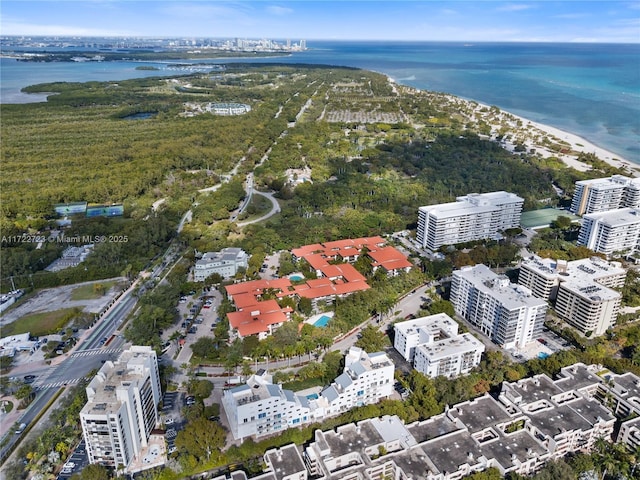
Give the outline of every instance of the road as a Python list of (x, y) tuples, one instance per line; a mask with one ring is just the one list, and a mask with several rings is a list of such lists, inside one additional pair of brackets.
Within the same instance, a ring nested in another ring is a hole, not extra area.
[(280, 212), (280, 207), (278, 202), (273, 196), (275, 192), (262, 192), (254, 191), (254, 195), (259, 195), (265, 197), (271, 201), (272, 207), (270, 211), (264, 215), (258, 218), (249, 221), (241, 222), (237, 224), (240, 227), (259, 222), (264, 220)]
[[(16, 423), (25, 423), (28, 427), (54, 396), (59, 389), (77, 383), (90, 372), (99, 367), (104, 360), (115, 358), (119, 355), (124, 339), (116, 336), (109, 346), (102, 347), (101, 341), (104, 337), (108, 338), (114, 333), (134, 307), (137, 300), (131, 294), (132, 288), (120, 298), (120, 299), (78, 346), (75, 351), (59, 364), (45, 369), (36, 370), (32, 373), (38, 375), (33, 385), (37, 396)], [(0, 450), (0, 459), (4, 460), (6, 454), (21, 437), (10, 431), (5, 434), (8, 440)]]

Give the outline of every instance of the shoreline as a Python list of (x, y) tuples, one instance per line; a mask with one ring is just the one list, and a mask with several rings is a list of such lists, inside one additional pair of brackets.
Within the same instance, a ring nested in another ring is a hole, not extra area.
[(592, 165), (578, 160), (579, 153), (594, 154), (598, 159), (615, 168), (624, 170), (625, 174), (632, 177), (640, 177), (640, 166), (603, 147), (598, 146), (580, 135), (529, 119), (475, 100), (459, 97), (449, 93), (432, 92), (405, 85), (385, 74), (393, 88), (399, 86), (403, 88), (429, 95), (435, 95), (447, 101), (450, 107), (458, 107), (459, 113), (464, 116), (467, 122), (472, 122), (477, 125), (482, 122), (488, 124), (490, 128), (490, 134), (480, 136), (499, 143), (502, 147), (513, 153), (529, 153), (545, 158), (554, 157), (563, 162), (566, 166), (582, 172), (591, 171)]

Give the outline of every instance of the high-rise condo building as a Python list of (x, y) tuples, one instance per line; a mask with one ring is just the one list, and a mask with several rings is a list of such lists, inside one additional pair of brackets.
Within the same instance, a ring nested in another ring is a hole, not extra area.
[(115, 362), (107, 361), (101, 368), (86, 388), (88, 400), (80, 413), (81, 423), (89, 462), (114, 467), (121, 465), (127, 467), (148, 443), (152, 430), (158, 422), (157, 405), (160, 400), (161, 392), (156, 353), (150, 346), (131, 346), (128, 350), (124, 351)]
[(581, 215), (619, 209), (630, 207), (640, 207), (640, 178), (631, 178), (620, 175), (614, 175), (612, 177), (578, 181), (575, 183), (575, 190), (571, 206), (571, 211), (577, 215)]
[(605, 212), (593, 213), (584, 215), (578, 238), (578, 245), (584, 246), (596, 252), (609, 256), (615, 253), (633, 252), (638, 249), (640, 242), (640, 208), (624, 208)]
[(552, 302), (558, 315), (584, 334), (590, 332), (595, 335), (600, 335), (616, 323), (621, 297), (620, 293), (613, 289), (624, 286), (627, 271), (617, 262), (608, 262), (598, 257), (583, 259), (569, 262), (533, 256), (523, 261), (520, 268), (518, 283), (530, 289), (535, 296)]
[(417, 241), (425, 248), (435, 250), (444, 245), (450, 245), (484, 239), (500, 238), (499, 232), (510, 228), (514, 228), (519, 226), (524, 200), (513, 193), (499, 191), (481, 194), (472, 193), (458, 198), (456, 202), (419, 207), (418, 216)]
[(505, 348), (520, 348), (530, 341), (542, 329), (548, 302), (533, 296), (527, 288), (510, 283), (507, 277), (497, 275), (484, 265), (480, 264), (473, 267), (467, 267), (453, 272), (450, 298), (457, 314), (473, 324), (493, 341)]

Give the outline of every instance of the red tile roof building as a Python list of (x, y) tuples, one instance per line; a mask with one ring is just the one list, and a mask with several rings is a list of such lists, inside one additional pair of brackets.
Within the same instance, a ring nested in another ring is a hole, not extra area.
[(373, 271), (375, 272), (378, 268), (382, 268), (389, 276), (395, 276), (402, 272), (408, 272), (413, 265), (407, 258), (407, 257), (395, 248), (391, 246), (387, 246), (377, 249), (368, 251), (367, 254), (372, 260)]
[(262, 297), (266, 292), (278, 298), (294, 295), (312, 300), (314, 307), (320, 302), (329, 302), (339, 297), (370, 288), (364, 276), (348, 263), (333, 264), (328, 262), (355, 262), (364, 250), (371, 257), (374, 270), (381, 267), (390, 275), (395, 275), (402, 271), (407, 271), (412, 265), (402, 253), (390, 246), (384, 247), (385, 241), (381, 236), (354, 239), (348, 239), (304, 246), (291, 250), (295, 261), (304, 258), (315, 271), (318, 278), (308, 280), (298, 285), (292, 285), (288, 278), (270, 280), (262, 279), (225, 286), (227, 294), (234, 302), (238, 311), (228, 314), (230, 326), (237, 331), (239, 336), (258, 335), (260, 339), (264, 338), (280, 325), (290, 319), (291, 307), (281, 308), (275, 300), (262, 301)]

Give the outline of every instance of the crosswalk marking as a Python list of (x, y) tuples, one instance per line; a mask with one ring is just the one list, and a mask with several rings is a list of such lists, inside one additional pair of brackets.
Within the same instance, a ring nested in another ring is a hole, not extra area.
[(105, 354), (119, 353), (123, 350), (120, 348), (110, 348), (106, 349), (95, 349), (84, 351), (76, 352), (71, 355), (71, 357), (82, 357), (98, 355)]
[(56, 388), (58, 387), (74, 385), (78, 383), (83, 377), (79, 378), (78, 378), (49, 383), (44, 384), (37, 387), (35, 388), (40, 389)]

